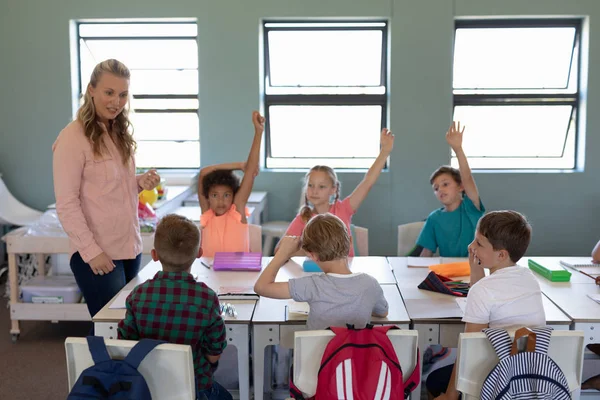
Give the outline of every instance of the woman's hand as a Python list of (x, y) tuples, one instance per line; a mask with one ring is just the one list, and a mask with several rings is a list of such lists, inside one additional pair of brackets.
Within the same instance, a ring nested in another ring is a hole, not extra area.
[(103, 252), (89, 261), (90, 268), (91, 266), (92, 272), (96, 275), (102, 275), (110, 273), (115, 267), (115, 265), (111, 259)]
[(142, 189), (147, 190), (153, 190), (160, 182), (160, 177), (155, 169), (151, 169), (142, 175), (139, 180), (139, 185)]

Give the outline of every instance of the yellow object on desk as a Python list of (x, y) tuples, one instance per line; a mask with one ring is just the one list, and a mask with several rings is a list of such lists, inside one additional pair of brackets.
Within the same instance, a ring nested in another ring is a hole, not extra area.
[(463, 262), (458, 262), (448, 263), (433, 265), (429, 266), (429, 269), (437, 274), (442, 275), (446, 277), (469, 276), (470, 274), (470, 266), (468, 260)]

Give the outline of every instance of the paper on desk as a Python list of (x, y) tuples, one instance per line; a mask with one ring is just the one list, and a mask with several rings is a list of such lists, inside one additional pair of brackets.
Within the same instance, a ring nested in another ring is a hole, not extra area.
[(463, 318), (463, 312), (455, 301), (451, 298), (430, 298), (428, 299), (405, 299), (405, 305), (408, 313), (411, 319), (428, 319), (451, 318)]
[(124, 290), (119, 293), (117, 297), (112, 303), (109, 307), (111, 309), (125, 309), (126, 307), (126, 300), (132, 290)]
[(464, 315), (466, 308), (467, 298), (460, 298), (458, 297), (454, 299), (460, 308), (464, 317)]
[(587, 296), (593, 300), (597, 303), (600, 304), (600, 294), (588, 294)]
[(407, 263), (408, 267), (425, 268), (427, 268), (432, 265), (440, 264), (441, 262), (441, 258), (439, 257), (408, 257), (407, 259)]
[(309, 304), (306, 302), (297, 302), (293, 300), (289, 300), (287, 305), (289, 314), (297, 314), (308, 315), (310, 310)]

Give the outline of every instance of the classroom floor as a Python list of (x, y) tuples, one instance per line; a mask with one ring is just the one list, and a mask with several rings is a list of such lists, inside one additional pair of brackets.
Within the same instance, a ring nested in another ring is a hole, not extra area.
[[(20, 323), (21, 334), (17, 343), (13, 344), (11, 340), (9, 311), (6, 298), (0, 296), (0, 360), (0, 399), (15, 400), (53, 400), (67, 398), (68, 390), (64, 344), (65, 338), (69, 336), (85, 336), (91, 328), (91, 323), (79, 322), (63, 322), (55, 324), (45, 321), (24, 321)], [(0, 293), (4, 293), (4, 282), (0, 286)]]

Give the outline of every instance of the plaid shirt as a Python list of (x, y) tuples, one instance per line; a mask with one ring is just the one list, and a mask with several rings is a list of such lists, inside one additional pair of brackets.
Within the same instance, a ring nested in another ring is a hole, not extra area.
[(220, 355), (226, 346), (226, 333), (224, 323), (221, 317), (218, 298), (214, 291), (202, 282), (196, 282), (192, 275), (186, 272), (171, 272), (159, 271), (153, 278), (138, 286), (131, 292), (126, 301), (126, 317), (119, 322), (118, 335), (119, 339), (136, 340), (143, 338), (159, 339), (178, 344), (188, 344), (192, 347), (197, 388), (198, 391), (210, 388), (213, 382), (211, 366), (204, 355)]

